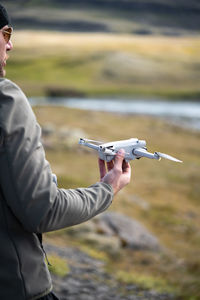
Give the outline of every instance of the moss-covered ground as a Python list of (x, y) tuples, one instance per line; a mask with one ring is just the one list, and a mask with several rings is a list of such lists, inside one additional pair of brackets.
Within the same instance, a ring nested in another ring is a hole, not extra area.
[[(109, 209), (120, 212), (134, 218), (146, 226), (151, 232), (157, 236), (164, 249), (162, 253), (153, 253), (146, 251), (133, 251), (125, 248), (115, 255), (105, 253), (86, 243), (82, 242), (70, 233), (68, 229), (49, 234), (45, 238), (58, 245), (70, 245), (81, 247), (89, 253), (106, 261), (107, 269), (119, 279), (124, 282), (136, 281), (144, 286), (166, 290), (173, 289), (181, 299), (189, 300), (200, 299), (200, 229), (200, 189), (199, 185), (200, 179), (200, 133), (188, 131), (166, 123), (160, 120), (141, 116), (128, 116), (55, 107), (36, 107), (34, 110), (41, 125), (51, 123), (58, 128), (65, 126), (72, 129), (77, 128), (83, 130), (89, 138), (106, 141), (136, 137), (147, 140), (148, 150), (153, 152), (157, 150), (170, 154), (182, 160), (182, 164), (175, 163), (165, 160), (157, 161), (145, 159), (145, 158), (131, 162), (132, 168), (132, 179), (130, 184), (117, 195), (112, 205)], [(58, 176), (59, 187), (71, 188), (81, 186), (87, 186), (99, 180), (96, 154), (91, 150), (86, 152), (81, 150), (77, 139), (77, 146), (70, 150), (65, 149), (59, 146), (53, 150), (47, 149), (47, 158), (50, 162), (52, 169)]]

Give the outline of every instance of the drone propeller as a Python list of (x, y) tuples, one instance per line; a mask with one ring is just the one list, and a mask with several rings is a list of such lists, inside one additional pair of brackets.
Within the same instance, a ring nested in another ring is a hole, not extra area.
[(159, 152), (155, 152), (155, 153), (159, 158), (163, 158), (173, 161), (177, 162), (181, 162), (182, 164), (182, 161), (175, 158), (167, 154)]

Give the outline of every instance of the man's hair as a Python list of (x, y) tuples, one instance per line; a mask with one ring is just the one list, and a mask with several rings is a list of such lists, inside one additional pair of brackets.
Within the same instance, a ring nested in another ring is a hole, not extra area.
[(11, 21), (5, 8), (6, 7), (3, 7), (0, 3), (0, 28), (2, 28), (7, 25), (11, 25)]

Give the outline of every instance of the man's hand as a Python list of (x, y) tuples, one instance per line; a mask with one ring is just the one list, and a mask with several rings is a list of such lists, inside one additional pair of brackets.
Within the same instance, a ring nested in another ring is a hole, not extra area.
[[(104, 160), (99, 159), (99, 164), (100, 178), (101, 182), (103, 182), (107, 183), (111, 185), (115, 194), (130, 182), (131, 175), (131, 171), (130, 164), (124, 161), (124, 150), (122, 149), (120, 150), (119, 150), (115, 157), (114, 161), (108, 162), (105, 164)], [(106, 165), (107, 163), (107, 171), (106, 169)]]

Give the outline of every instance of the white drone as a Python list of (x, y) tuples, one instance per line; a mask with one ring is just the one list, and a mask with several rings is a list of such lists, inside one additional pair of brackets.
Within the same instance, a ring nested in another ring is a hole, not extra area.
[(169, 155), (163, 153), (157, 152), (151, 153), (147, 151), (146, 145), (146, 141), (142, 140), (138, 140), (137, 138), (131, 138), (127, 140), (116, 141), (107, 143), (102, 143), (97, 141), (80, 138), (79, 143), (80, 144), (86, 146), (95, 150), (98, 151), (99, 157), (99, 158), (108, 162), (109, 162), (114, 159), (115, 156), (118, 151), (123, 148), (125, 151), (125, 159), (127, 163), (131, 160), (138, 159), (142, 157), (146, 157), (152, 159), (160, 160), (162, 158), (168, 159), (177, 162), (183, 162)]

